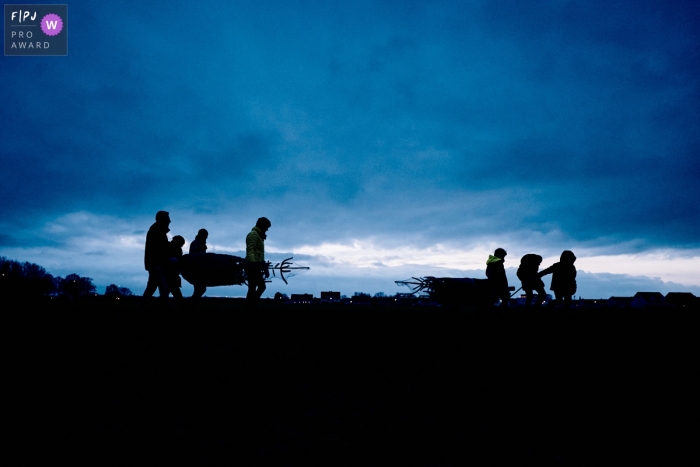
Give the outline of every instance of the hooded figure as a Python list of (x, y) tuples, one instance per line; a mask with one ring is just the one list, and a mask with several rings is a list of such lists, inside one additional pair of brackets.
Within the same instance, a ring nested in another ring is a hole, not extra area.
[(208, 237), (208, 231), (205, 229), (200, 229), (194, 240), (190, 244), (189, 250), (189, 254), (195, 254), (206, 253), (207, 248), (206, 241)]
[(570, 306), (571, 302), (571, 297), (577, 292), (576, 275), (576, 269), (574, 265), (576, 258), (572, 251), (566, 250), (560, 255), (560, 262), (556, 263), (548, 268), (538, 273), (539, 278), (552, 273), (552, 280), (550, 288), (554, 293), (557, 303), (563, 299), (565, 306)]
[(505, 272), (504, 263), (504, 259), (507, 254), (505, 250), (501, 248), (495, 250), (494, 255), (490, 255), (486, 263), (486, 274), (494, 294), (502, 300), (503, 306), (508, 306), (510, 295), (507, 277)]
[(542, 260), (541, 255), (531, 254), (526, 254), (521, 258), (521, 262), (517, 272), (517, 276), (521, 281), (523, 290), (526, 294), (526, 299), (525, 306), (528, 307), (532, 302), (534, 296), (532, 291), (537, 291), (538, 297), (537, 296), (536, 306), (539, 306), (543, 301), (545, 297), (544, 284), (537, 273)]

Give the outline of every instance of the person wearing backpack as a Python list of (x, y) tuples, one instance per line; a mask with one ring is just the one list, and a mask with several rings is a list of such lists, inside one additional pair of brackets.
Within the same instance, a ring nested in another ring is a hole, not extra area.
[(517, 272), (517, 277), (521, 280), (522, 288), (526, 295), (525, 307), (530, 307), (534, 297), (533, 291), (537, 291), (537, 298), (535, 302), (536, 307), (542, 304), (546, 296), (543, 282), (538, 274), (539, 267), (542, 261), (542, 256), (534, 254), (526, 254), (521, 258), (521, 262)]

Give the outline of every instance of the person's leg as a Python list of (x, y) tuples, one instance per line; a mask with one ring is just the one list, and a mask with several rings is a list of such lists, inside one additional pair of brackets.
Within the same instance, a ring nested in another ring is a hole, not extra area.
[(259, 300), (266, 289), (266, 284), (264, 280), (265, 279), (261, 277), (261, 279), (257, 286), (256, 295), (256, 300)]
[(546, 298), (546, 294), (543, 287), (540, 287), (536, 289), (537, 295), (535, 306), (539, 307), (543, 304)]
[(510, 293), (510, 292), (507, 288), (503, 288), (505, 289), (502, 289), (500, 294), (501, 302), (502, 300), (501, 306), (505, 307), (509, 307)]
[(194, 291), (192, 297), (197, 299), (202, 297), (206, 291), (206, 287), (201, 285), (195, 285), (194, 287)]
[(532, 289), (528, 289), (526, 290), (524, 289), (526, 296), (525, 307), (529, 307), (531, 305), (533, 298), (533, 293)]
[(255, 294), (256, 288), (256, 284), (253, 278), (249, 277), (248, 280), (248, 291), (246, 296), (246, 300), (248, 303), (252, 303), (255, 299), (256, 293)]
[(259, 270), (252, 269), (247, 271), (248, 289), (246, 300), (249, 305), (254, 305), (258, 300), (260, 296), (258, 293), (258, 290), (260, 286), (260, 283), (264, 284), (264, 279), (263, 281), (262, 275)]
[(179, 300), (183, 299), (182, 293), (181, 292), (180, 287), (176, 286), (171, 286), (170, 289), (171, 294), (172, 292), (173, 297)]
[(168, 287), (167, 280), (164, 269), (161, 267), (157, 267), (153, 269), (153, 270), (159, 291), (160, 298), (165, 299), (169, 297), (169, 291)]
[(554, 291), (555, 296), (555, 300), (554, 303), (555, 307), (559, 307), (559, 305), (561, 305), (563, 299), (563, 295), (560, 293), (556, 291)]
[(571, 307), (572, 301), (572, 296), (567, 294), (565, 295), (563, 295), (563, 299), (564, 307), (565, 308), (567, 309)]
[(153, 272), (149, 270), (148, 273), (149, 273), (147, 285), (145, 290), (142, 297), (152, 297), (158, 286), (158, 282), (156, 276)]

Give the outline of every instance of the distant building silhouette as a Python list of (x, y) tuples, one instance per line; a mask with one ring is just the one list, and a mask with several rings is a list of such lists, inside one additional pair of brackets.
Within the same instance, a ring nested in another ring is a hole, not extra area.
[(697, 306), (698, 302), (698, 298), (694, 294), (690, 293), (674, 292), (669, 292), (665, 297), (665, 301), (666, 305), (678, 307), (686, 307)]
[[(521, 294), (520, 297), (511, 300), (515, 306), (526, 306), (527, 298), (527, 294)], [(551, 302), (553, 298), (551, 294), (545, 294), (543, 298), (540, 298), (544, 301), (542, 301), (542, 305), (547, 305)], [(539, 297), (538, 300), (540, 299)]]
[(276, 292), (273, 299), (276, 301), (280, 301), (284, 302), (290, 298), (287, 295), (280, 292)]
[(291, 303), (296, 304), (312, 304), (314, 299), (313, 294), (292, 294), (291, 297)]
[(363, 293), (359, 292), (360, 293), (357, 292), (350, 298), (349, 303), (353, 305), (371, 305), (372, 301), (371, 295)]
[(585, 299), (579, 297), (579, 299), (572, 302), (572, 308), (599, 308), (607, 306), (607, 299)]
[(416, 298), (413, 294), (409, 293), (397, 293), (394, 298), (395, 298), (395, 303), (398, 305), (411, 305), (418, 300)]
[(630, 305), (635, 308), (643, 308), (649, 306), (660, 306), (665, 304), (664, 297), (661, 293), (657, 292), (638, 292), (633, 298)]
[(614, 296), (607, 300), (607, 307), (625, 308), (630, 307), (633, 297), (628, 297)]
[(330, 291), (326, 292), (321, 292), (320, 297), (321, 304), (322, 303), (340, 303), (341, 301), (341, 293), (339, 292), (335, 292)]

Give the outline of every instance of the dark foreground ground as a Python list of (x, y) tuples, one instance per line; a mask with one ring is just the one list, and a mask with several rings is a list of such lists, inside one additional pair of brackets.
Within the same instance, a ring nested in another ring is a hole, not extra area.
[(3, 441), (6, 446), (23, 446), (23, 459), (47, 455), (54, 459), (83, 458), (95, 463), (121, 456), (141, 460), (147, 455), (193, 457), (197, 465), (220, 462), (222, 455), (232, 465), (386, 465), (464, 465), (465, 459), (488, 465), (504, 462), (573, 465), (609, 463), (634, 465), (643, 459), (676, 466), (698, 458), (697, 373), (698, 310), (593, 310), (502, 313), (486, 309), (462, 310), (334, 306), (316, 307), (263, 305), (255, 312), (248, 312), (240, 301), (204, 300), (198, 307), (157, 307), (138, 300), (3, 304), (5, 341), (3, 386), (9, 389), (3, 405), (12, 434)]

